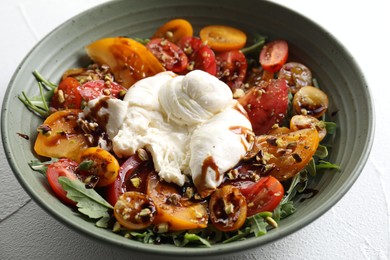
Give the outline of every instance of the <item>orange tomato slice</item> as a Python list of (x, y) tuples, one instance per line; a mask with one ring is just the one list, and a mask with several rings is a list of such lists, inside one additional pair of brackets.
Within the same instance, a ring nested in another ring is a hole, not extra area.
[(307, 165), (318, 148), (319, 140), (318, 130), (311, 128), (309, 128), (283, 134), (273, 135), (266, 135), (258, 136), (255, 145), (255, 150), (260, 151), (257, 155), (262, 162), (273, 167), (269, 173), (280, 181), (282, 181), (293, 177)]
[(78, 114), (83, 111), (79, 109), (69, 109), (58, 111), (50, 115), (38, 129), (39, 129), (36, 141), (34, 147), (35, 152), (39, 155), (47, 157), (62, 158), (67, 158), (78, 161), (80, 151), (88, 147), (88, 141), (81, 129), (77, 125)]
[(165, 70), (158, 60), (143, 44), (129, 38), (119, 37), (112, 38), (106, 38), (98, 40), (87, 46), (86, 49), (87, 53), (92, 60), (100, 65), (108, 65), (115, 77), (115, 81), (126, 88), (130, 87), (139, 80), (156, 74)]
[(210, 25), (212, 26), (207, 26), (201, 29), (200, 33), (200, 37), (202, 41), (208, 45), (212, 50), (220, 52), (225, 51), (236, 50), (241, 49), (246, 43), (247, 37), (245, 33), (235, 28), (227, 26), (221, 25)]
[(148, 175), (147, 186), (147, 195), (151, 198), (155, 205), (157, 212), (154, 221), (154, 225), (167, 224), (169, 231), (176, 231), (200, 228), (207, 228), (208, 218), (207, 206), (203, 203), (198, 202), (198, 203), (189, 201), (181, 196), (179, 191), (179, 187), (159, 180), (158, 175), (154, 172)]
[(176, 45), (180, 40), (180, 39), (186, 36), (193, 36), (193, 28), (191, 24), (191, 23), (184, 19), (174, 19), (169, 21), (160, 27), (155, 33), (152, 37), (152, 39), (159, 38), (164, 38), (171, 42), (175, 43)]

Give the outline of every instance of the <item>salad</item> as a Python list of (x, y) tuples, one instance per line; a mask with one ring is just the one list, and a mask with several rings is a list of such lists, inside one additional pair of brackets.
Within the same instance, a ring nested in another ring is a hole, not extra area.
[(201, 29), (199, 35), (195, 37), (191, 23), (183, 19), (174, 19), (161, 26), (150, 39), (116, 37), (100, 39), (85, 47), (92, 63), (84, 68), (66, 68), (59, 84), (51, 82), (35, 71), (40, 93), (37, 97), (27, 97), (25, 93), (18, 97), (31, 111), (44, 119), (38, 127), (33, 151), (42, 159), (30, 162), (31, 168), (44, 174), (54, 194), (65, 204), (96, 222), (97, 226), (109, 229), (128, 238), (147, 243), (169, 243), (179, 246), (210, 246), (215, 243), (225, 243), (266, 234), (269, 229), (277, 228), (280, 220), (295, 212), (294, 198), (305, 190), (311, 179), (322, 169), (338, 169), (338, 166), (327, 161), (329, 141), (337, 128), (335, 124), (324, 119), (329, 103), (327, 95), (323, 92), (307, 66), (300, 62), (289, 60), (289, 46), (286, 40), (270, 40), (258, 34), (249, 37), (239, 29), (223, 25), (210, 25)]

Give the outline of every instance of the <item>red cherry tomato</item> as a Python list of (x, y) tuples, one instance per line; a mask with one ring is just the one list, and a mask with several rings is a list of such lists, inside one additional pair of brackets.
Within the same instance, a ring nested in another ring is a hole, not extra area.
[(126, 89), (117, 83), (113, 82), (106, 83), (104, 80), (93, 80), (95, 81), (90, 81), (85, 83), (77, 88), (79, 93), (85, 101), (88, 101), (96, 98), (100, 96), (109, 96), (118, 98), (121, 95), (126, 92)]
[(129, 191), (145, 192), (146, 178), (149, 173), (152, 169), (151, 163), (142, 160), (136, 155), (131, 155), (121, 166), (118, 175), (115, 181), (111, 184), (106, 187), (106, 199), (111, 205), (115, 205), (119, 197), (126, 192)]
[(216, 76), (217, 68), (216, 60), (214, 52), (208, 46), (204, 45), (191, 55), (189, 65), (194, 67), (189, 70), (196, 70), (196, 69), (205, 71), (214, 76)]
[(59, 110), (68, 109), (77, 109), (81, 108), (82, 98), (80, 94), (77, 89), (80, 85), (80, 83), (75, 78), (71, 77), (68, 77), (61, 81), (59, 85), (55, 90), (52, 97), (50, 104), (50, 106), (54, 108)]
[(245, 56), (242, 52), (237, 50), (220, 53), (216, 55), (217, 67), (217, 77), (221, 80), (225, 82), (233, 91), (238, 88), (240, 88), (245, 78), (247, 70), (247, 61)]
[(188, 59), (186, 55), (182, 49), (181, 49), (175, 44), (163, 38), (156, 38), (147, 43), (146, 48), (153, 53), (154, 56), (158, 59), (165, 69), (178, 73), (179, 73), (186, 69), (188, 63)]
[(248, 217), (264, 211), (273, 211), (279, 204), (284, 195), (284, 189), (282, 184), (275, 178), (271, 176), (267, 176), (262, 178), (257, 182), (247, 182), (243, 185), (239, 187), (240, 191), (246, 197), (248, 211), (247, 212)]
[(264, 46), (261, 51), (259, 59), (260, 63), (264, 70), (271, 72), (275, 72), (279, 71), (286, 62), (288, 57), (288, 45), (286, 41), (282, 40), (277, 40), (269, 43)]
[(271, 130), (273, 125), (281, 123), (286, 115), (288, 106), (288, 87), (286, 81), (283, 79), (274, 79), (266, 81), (261, 81), (259, 85), (250, 89), (243, 97), (239, 98), (239, 102), (245, 109), (252, 124), (253, 130), (256, 135), (264, 134)]
[(72, 160), (68, 159), (60, 159), (55, 162), (50, 164), (47, 169), (46, 174), (49, 184), (57, 197), (63, 202), (69, 205), (76, 205), (76, 203), (68, 198), (66, 197), (67, 193), (62, 187), (58, 181), (59, 176), (64, 176), (72, 180), (74, 180), (78, 178), (75, 172), (77, 171), (78, 163)]
[(178, 43), (178, 45), (186, 54), (189, 57), (200, 48), (203, 44), (200, 38), (191, 36), (184, 36), (186, 37), (182, 37)]

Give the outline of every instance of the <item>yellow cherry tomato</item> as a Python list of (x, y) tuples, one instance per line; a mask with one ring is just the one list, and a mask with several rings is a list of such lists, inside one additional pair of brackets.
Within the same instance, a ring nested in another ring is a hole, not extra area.
[(212, 50), (220, 52), (224, 51), (237, 50), (241, 49), (246, 43), (247, 37), (245, 33), (235, 28), (227, 26), (221, 25), (211, 25), (205, 27), (201, 29), (200, 33), (200, 37), (202, 41), (208, 45)]
[(171, 42), (177, 44), (181, 38), (188, 36), (193, 36), (193, 29), (191, 23), (184, 19), (174, 19), (169, 21), (160, 27), (155, 33), (152, 38), (152, 39), (159, 38), (164, 38)]
[(130, 87), (139, 80), (156, 74), (165, 70), (158, 60), (143, 44), (129, 38), (119, 37), (112, 38), (106, 38), (98, 40), (87, 46), (86, 49), (87, 53), (92, 60), (100, 65), (108, 65), (115, 77), (115, 81), (126, 88)]
[(45, 119), (42, 125), (38, 126), (38, 133), (33, 150), (39, 155), (47, 157), (60, 158), (68, 158), (77, 161), (81, 150), (87, 148), (89, 143), (81, 129), (77, 125), (78, 114), (83, 111), (79, 109), (68, 109), (55, 112)]
[(96, 186), (97, 187), (101, 187), (106, 186), (114, 182), (117, 178), (120, 166), (116, 158), (112, 154), (105, 150), (101, 148), (97, 147), (91, 147), (82, 151), (80, 155), (80, 164), (79, 169), (83, 175), (99, 177)]

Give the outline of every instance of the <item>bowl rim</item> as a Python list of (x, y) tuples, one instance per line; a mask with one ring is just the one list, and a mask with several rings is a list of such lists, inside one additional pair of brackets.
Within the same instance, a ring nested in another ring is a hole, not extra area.
[(112, 245), (131, 250), (136, 250), (141, 253), (154, 254), (159, 254), (163, 253), (167, 256), (188, 256), (189, 252), (192, 256), (209, 256), (233, 253), (265, 245), (273, 242), (289, 235), (312, 223), (336, 204), (346, 193), (352, 186), (360, 175), (365, 166), (371, 151), (374, 140), (376, 119), (374, 111), (375, 109), (371, 92), (366, 82), (362, 72), (356, 61), (342, 43), (330, 33), (316, 22), (297, 12), (287, 7), (275, 2), (266, 1), (268, 4), (276, 6), (304, 19), (327, 34), (331, 41), (335, 43), (350, 61), (355, 71), (360, 75), (362, 82), (366, 83), (365, 93), (367, 98), (368, 110), (370, 117), (367, 127), (367, 138), (364, 143), (364, 150), (360, 156), (360, 164), (356, 165), (347, 185), (342, 186), (340, 190), (327, 199), (326, 204), (319, 208), (313, 210), (314, 213), (302, 219), (298, 222), (290, 224), (286, 228), (272, 234), (267, 234), (267, 240), (261, 244), (257, 238), (241, 241), (237, 241), (226, 246), (216, 245), (210, 248), (192, 247), (160, 247), (155, 247), (135, 241), (132, 243), (125, 242), (125, 240), (101, 236), (84, 226), (78, 225), (52, 209), (49, 205), (38, 196), (34, 190), (23, 178), (23, 174), (18, 171), (17, 166), (17, 161), (13, 156), (9, 142), (10, 136), (6, 127), (6, 123), (8, 119), (7, 111), (13, 84), (23, 65), (39, 46), (43, 44), (52, 35), (68, 26), (72, 21), (109, 5), (115, 5), (117, 1), (110, 1), (98, 5), (82, 12), (72, 17), (61, 24), (51, 31), (35, 44), (18, 65), (16, 70), (13, 74), (5, 92), (1, 112), (1, 135), (6, 158), (15, 176), (23, 188), (33, 199), (36, 203), (54, 218), (63, 224), (88, 238), (92, 238), (96, 241), (100, 242), (107, 241)]

